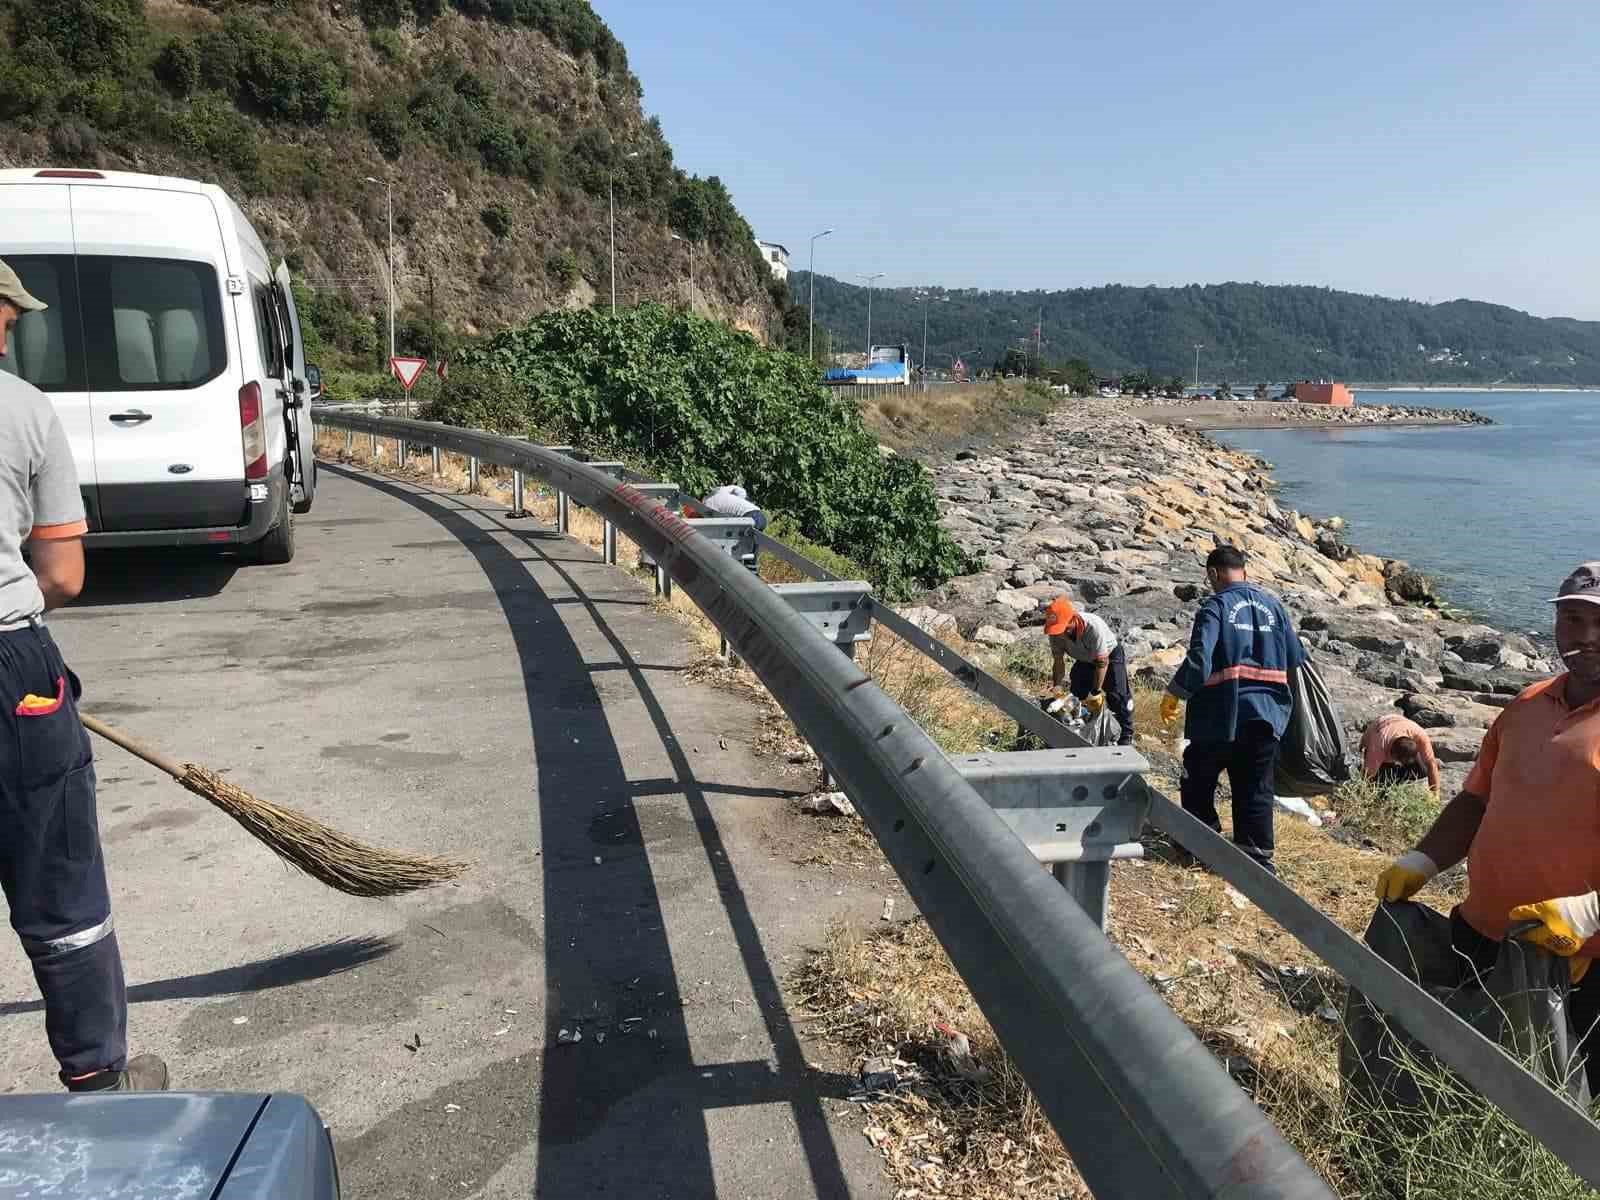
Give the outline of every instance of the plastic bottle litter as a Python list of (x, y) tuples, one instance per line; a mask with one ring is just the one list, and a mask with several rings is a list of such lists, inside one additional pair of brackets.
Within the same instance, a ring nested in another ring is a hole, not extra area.
[(1323, 819), (1307, 801), (1298, 797), (1291, 796), (1275, 795), (1274, 800), (1277, 807), (1306, 819), (1311, 826), (1320, 828), (1323, 824)]

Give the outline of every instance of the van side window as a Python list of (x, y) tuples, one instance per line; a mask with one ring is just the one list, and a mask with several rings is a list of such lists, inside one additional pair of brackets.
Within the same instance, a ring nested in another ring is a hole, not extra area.
[(197, 387), (220, 375), (228, 363), (218, 278), (212, 265), (192, 261), (82, 255), (77, 259), (88, 388), (93, 391), (180, 390)]
[(23, 313), (12, 333), (6, 358), (0, 358), (0, 370), (17, 375), (46, 392), (85, 391), (85, 377), (76, 274), (72, 256), (8, 255), (6, 259), (28, 291), (49, 306), (44, 311)]
[(262, 371), (266, 377), (281, 379), (283, 375), (283, 360), (282, 345), (274, 317), (275, 300), (268, 285), (252, 282), (252, 290)]

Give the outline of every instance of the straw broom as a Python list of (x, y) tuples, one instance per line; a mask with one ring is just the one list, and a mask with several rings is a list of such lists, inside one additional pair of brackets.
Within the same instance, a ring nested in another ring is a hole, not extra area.
[(452, 880), (464, 873), (469, 865), (458, 861), (407, 854), (368, 846), (294, 809), (264, 801), (197, 764), (172, 762), (94, 717), (79, 712), (83, 726), (172, 777), (187, 790), (215, 805), (290, 865), (344, 894), (361, 897), (393, 896)]

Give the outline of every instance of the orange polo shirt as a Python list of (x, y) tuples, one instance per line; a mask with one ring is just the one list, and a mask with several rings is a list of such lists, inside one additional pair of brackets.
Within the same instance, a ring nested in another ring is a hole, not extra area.
[[(1517, 905), (1587, 893), (1600, 887), (1600, 699), (1573, 710), (1566, 705), (1565, 674), (1530, 686), (1501, 712), (1486, 736), (1463, 789), (1487, 800), (1486, 812), (1468, 854), (1468, 896), (1461, 906), (1462, 917), (1482, 935), (1501, 940), (1509, 925), (1508, 912)], [(1599, 937), (1589, 940), (1579, 953), (1600, 958)]]

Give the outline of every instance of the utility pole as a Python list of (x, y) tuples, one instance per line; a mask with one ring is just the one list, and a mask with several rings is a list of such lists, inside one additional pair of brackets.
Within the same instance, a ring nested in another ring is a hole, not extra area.
[(1199, 388), (1199, 373), (1200, 353), (1204, 346), (1203, 344), (1197, 343), (1193, 346), (1195, 353), (1194, 384), (1195, 391), (1198, 392)]
[(859, 276), (866, 281), (868, 290), (867, 324), (866, 328), (867, 336), (867, 345), (866, 364), (870, 366), (871, 360), (871, 318), (873, 285), (876, 280), (884, 276), (884, 272), (869, 274), (863, 274)]
[(834, 230), (829, 228), (812, 236), (810, 240), (810, 268), (808, 274), (809, 306), (808, 325), (808, 357), (815, 363), (814, 350), (815, 265), (815, 253), (816, 241), (831, 234)]

